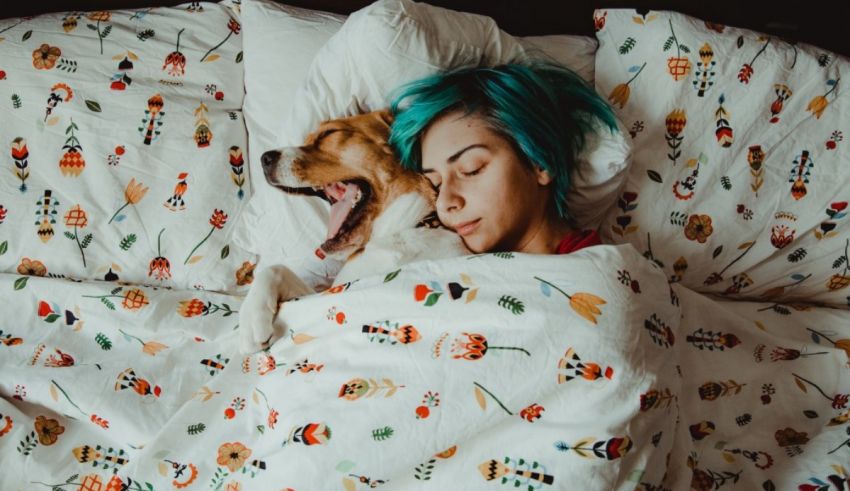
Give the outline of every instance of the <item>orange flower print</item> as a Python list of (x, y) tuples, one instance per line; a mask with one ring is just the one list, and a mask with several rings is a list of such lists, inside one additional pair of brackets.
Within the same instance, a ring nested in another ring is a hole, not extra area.
[(124, 295), (122, 305), (125, 309), (132, 311), (137, 311), (150, 303), (143, 291), (139, 289), (130, 289)]
[(688, 56), (682, 56), (682, 52), (689, 54), (690, 50), (686, 45), (680, 44), (672, 25), (672, 20), (668, 20), (670, 28), (671, 34), (665, 42), (663, 49), (666, 52), (675, 44), (677, 52), (676, 56), (668, 58), (667, 63), (667, 72), (673, 77), (674, 81), (679, 81), (687, 77), (691, 70), (691, 64)]
[(273, 409), (268, 413), (267, 423), (270, 429), (274, 429), (275, 426), (278, 420), (279, 412)]
[(87, 18), (93, 21), (109, 21), (111, 17), (111, 11), (95, 11), (87, 14)]
[(824, 95), (815, 96), (809, 103), (806, 110), (809, 111), (819, 120), (828, 104), (828, 100), (827, 97), (837, 88), (840, 77), (836, 79), (831, 79), (827, 81), (827, 85), (831, 87)]
[[(599, 306), (607, 303), (603, 298), (587, 292), (577, 292), (572, 295), (568, 294), (552, 283), (536, 276), (534, 278), (548, 286), (554, 288), (568, 299), (570, 307), (580, 316), (597, 325), (597, 316), (603, 314)], [(544, 294), (549, 297), (549, 289), (545, 287)]]
[(70, 227), (74, 227), (83, 228), (87, 226), (88, 222), (87, 215), (78, 203), (68, 211), (64, 218), (66, 226)]
[(177, 311), (182, 317), (190, 318), (204, 314), (206, 310), (205, 303), (199, 299), (193, 298), (192, 300), (180, 301)]
[(225, 443), (220, 446), (218, 450), (218, 454), (216, 462), (220, 465), (226, 467), (233, 473), (243, 467), (246, 461), (251, 456), (252, 451), (241, 443), (237, 442), (233, 442), (231, 443)]
[[(144, 197), (149, 189), (148, 187), (145, 187), (143, 183), (135, 181), (135, 178), (131, 178), (131, 180), (127, 185), (124, 192), (125, 202), (113, 215), (108, 222), (108, 224), (115, 220), (119, 213), (125, 208), (130, 205), (134, 205), (140, 202)], [(122, 215), (119, 221), (123, 220), (124, 216)]]
[(115, 304), (108, 298), (122, 298), (122, 307), (131, 311), (137, 311), (147, 306), (150, 302), (146, 295), (141, 289), (137, 288), (127, 290), (124, 294), (120, 294), (123, 287), (119, 287), (110, 294), (106, 295), (81, 295), (86, 298), (95, 298), (100, 299), (105, 306), (111, 310), (115, 310)]
[(665, 124), (668, 135), (675, 137), (680, 134), (686, 125), (687, 121), (686, 113), (684, 109), (675, 109), (668, 114), (665, 120)]
[(159, 256), (150, 261), (148, 277), (149, 276), (161, 281), (171, 278), (170, 263), (166, 257)]
[(527, 356), (531, 356), (526, 349), (515, 347), (490, 346), (484, 336), (480, 334), (463, 332), (461, 335), (467, 338), (459, 337), (455, 339), (452, 345), (451, 350), (454, 359), (460, 358), (470, 361), (475, 361), (484, 357), (489, 350), (498, 349), (523, 351)]
[(161, 351), (169, 348), (168, 346), (156, 341), (150, 341), (146, 342), (140, 338), (136, 336), (130, 334), (126, 332), (121, 329), (118, 330), (126, 337), (134, 339), (139, 342), (142, 346), (142, 352), (150, 356), (154, 356)]
[(33, 51), (32, 56), (33, 60), (32, 63), (35, 68), (41, 70), (51, 70), (56, 64), (61, 55), (61, 49), (58, 47), (52, 47), (47, 44), (42, 44), (40, 47)]
[(673, 161), (675, 167), (677, 159), (681, 156), (680, 146), (684, 137), (681, 134), (687, 123), (687, 117), (684, 109), (675, 109), (666, 116), (665, 123), (667, 131), (665, 138), (670, 149), (670, 153), (667, 154), (668, 158)]
[(627, 102), (629, 98), (630, 94), (630, 89), (627, 83), (623, 83), (618, 85), (613, 89), (608, 98), (612, 105), (618, 105), (622, 109)]
[(189, 300), (184, 300), (180, 302), (179, 307), (177, 307), (177, 313), (185, 317), (195, 317), (199, 315), (203, 314), (206, 309), (206, 304), (196, 298)]
[(47, 446), (53, 445), (58, 439), (59, 435), (65, 432), (65, 428), (55, 419), (48, 419), (41, 415), (36, 418), (34, 425), (38, 438), (40, 444)]
[(157, 256), (149, 264), (149, 269), (148, 276), (161, 281), (171, 278), (170, 263), (166, 257), (162, 256), (161, 249), (161, 236), (165, 229), (162, 228), (158, 236), (157, 249)]
[(110, 34), (112, 26), (110, 25), (101, 30), (101, 22), (108, 22), (111, 17), (111, 12), (107, 11), (95, 11), (88, 14), (87, 18), (97, 23), (96, 25), (88, 24), (89, 27), (97, 32), (100, 43), (100, 54), (103, 54), (103, 39), (107, 37)]
[[(212, 234), (216, 229), (221, 230), (226, 223), (228, 216), (221, 210), (215, 209), (209, 221), (213, 228), (210, 231), (207, 235), (201, 242), (197, 244), (187, 256), (184, 262), (186, 264), (192, 259), (192, 255)], [(200, 259), (200, 256), (192, 262), (194, 262)]]
[(254, 278), (254, 270), (256, 265), (249, 261), (245, 261), (239, 269), (237, 270), (236, 275), (237, 285), (240, 286), (248, 285), (252, 283)]
[(85, 159), (82, 153), (82, 147), (74, 131), (79, 129), (72, 118), (69, 125), (66, 130), (66, 134), (70, 133), (70, 135), (66, 140), (65, 144), (62, 148), (65, 152), (59, 162), (59, 167), (63, 176), (74, 177), (78, 177), (84, 169), (86, 164)]
[(223, 311), (223, 318), (239, 312), (231, 309), (229, 305), (225, 303), (218, 305), (211, 302), (206, 302), (206, 303), (199, 299), (194, 298), (189, 300), (180, 301), (177, 311), (181, 316), (188, 318), (195, 317), (201, 315), (206, 315), (218, 312), (219, 310)]
[(180, 37), (185, 28), (178, 32), (175, 51), (169, 53), (166, 57), (161, 70), (167, 70), (168, 74), (175, 77), (185, 75), (186, 57), (179, 49), (180, 43)]
[(343, 398), (350, 401), (354, 401), (369, 393), (370, 386), (369, 382), (363, 379), (356, 378), (342, 385), (338, 395), (339, 398)]
[(689, 218), (684, 230), (685, 236), (690, 240), (695, 240), (701, 243), (705, 243), (707, 239), (713, 232), (712, 221), (711, 217), (708, 215), (702, 215), (692, 214)]
[(178, 176), (178, 182), (175, 186), (172, 196), (164, 203), (165, 207), (172, 211), (177, 211), (186, 209), (186, 206), (183, 197), (188, 188), (187, 178), (189, 173), (181, 172)]
[(520, 411), (520, 417), (521, 417), (529, 422), (533, 422), (540, 418), (542, 413), (545, 409), (541, 406), (535, 403)]
[(22, 275), (45, 277), (47, 273), (47, 269), (43, 263), (37, 260), (32, 260), (25, 256), (21, 261), (17, 268), (17, 272)]
[(89, 221), (85, 212), (78, 203), (68, 211), (64, 217), (66, 226), (74, 229), (74, 233), (66, 232), (65, 236), (71, 240), (75, 240), (80, 251), (84, 267), (86, 267), (86, 259), (83, 250), (89, 246), (93, 237), (93, 233), (86, 234), (81, 241), (79, 235), (79, 229), (85, 228)]
[(617, 105), (622, 109), (629, 100), (630, 92), (629, 84), (638, 77), (646, 65), (645, 61), (642, 66), (638, 67), (636, 64), (629, 69), (630, 72), (637, 72), (627, 82), (617, 85), (612, 91), (608, 98), (612, 105)]

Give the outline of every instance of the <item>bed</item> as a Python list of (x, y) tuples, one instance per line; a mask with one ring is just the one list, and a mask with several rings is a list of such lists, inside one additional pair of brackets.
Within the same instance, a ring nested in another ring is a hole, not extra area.
[[(828, 37), (778, 37), (776, 25), (739, 27), (668, 10), (600, 8), (587, 15), (581, 30), (536, 31), (514, 21), (404, 0), (383, 0), (333, 12), (258, 0), (229, 0), (115, 10), (72, 11), (0, 20), (0, 146), (5, 146), (0, 191), (0, 488), (12, 490), (321, 489), (744, 489), (821, 491), (850, 489), (850, 201), (848, 59)], [(263, 181), (258, 157), (264, 149), (300, 142), (320, 121), (386, 106), (386, 94), (400, 83), (442, 68), (543, 57), (571, 67), (614, 106), (620, 131), (602, 134), (577, 159), (570, 205), (581, 225), (599, 229), (605, 243), (563, 257), (497, 253), (412, 263), (341, 284), (332, 281), (340, 263), (315, 255), (328, 212), (321, 200), (279, 195)], [(238, 312), (257, 267), (286, 264), (320, 292), (285, 304), (286, 336), (267, 350), (244, 357), (238, 353)]]

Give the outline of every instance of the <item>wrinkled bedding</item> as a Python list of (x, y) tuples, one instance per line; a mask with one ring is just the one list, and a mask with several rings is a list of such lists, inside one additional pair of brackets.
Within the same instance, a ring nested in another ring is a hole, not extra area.
[(16, 290), (16, 276), (3, 277), (3, 302), (21, 305), (24, 328), (7, 329), (2, 368), (6, 388), (0, 412), (9, 427), (0, 439), (2, 454), (21, 462), (3, 477), (5, 484), (65, 483), (70, 490), (84, 481), (119, 479), (133, 489), (166, 489), (186, 484), (223, 489), (237, 482), (249, 489), (361, 489), (364, 482), (398, 487), (489, 489), (497, 483), (534, 488), (628, 489), (642, 479), (660, 480), (675, 432), (679, 380), (674, 355), (681, 309), (673, 303), (663, 274), (628, 246), (599, 246), (568, 256), (486, 255), (417, 263), (286, 303), (281, 310), (289, 335), (265, 351), (241, 359), (236, 353), (236, 321), (240, 298), (217, 294), (32, 278)]

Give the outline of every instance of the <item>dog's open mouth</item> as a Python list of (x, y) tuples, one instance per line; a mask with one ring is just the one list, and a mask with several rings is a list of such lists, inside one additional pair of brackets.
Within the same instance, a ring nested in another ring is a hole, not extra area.
[(326, 199), (331, 203), (330, 216), (325, 244), (330, 246), (332, 242), (337, 242), (343, 240), (348, 231), (353, 230), (362, 218), (364, 206), (368, 201), (371, 193), (370, 187), (363, 181), (359, 180), (334, 182), (326, 185), (322, 190)]
[(372, 191), (366, 181), (358, 179), (334, 182), (321, 186), (296, 188), (281, 186), (277, 187), (287, 193), (317, 196), (325, 199), (331, 204), (330, 217), (326, 239), (321, 248), (327, 252), (331, 252), (345, 245), (348, 233), (356, 227), (363, 217), (366, 205), (371, 197)]

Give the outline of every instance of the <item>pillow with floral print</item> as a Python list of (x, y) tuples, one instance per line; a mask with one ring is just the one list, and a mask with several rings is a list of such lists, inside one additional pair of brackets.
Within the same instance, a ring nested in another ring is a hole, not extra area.
[(609, 213), (600, 230), (609, 243), (629, 242), (664, 268), (670, 279), (699, 291), (744, 298), (791, 303), (804, 300), (847, 307), (850, 302), (850, 221), (847, 208), (850, 197), (850, 151), (844, 137), (850, 133), (850, 96), (843, 79), (850, 71), (848, 59), (810, 45), (791, 43), (759, 33), (703, 21), (673, 12), (608, 9), (595, 11), (596, 36), (601, 44), (596, 57), (596, 89), (608, 98), (629, 130), (635, 158), (617, 205)]
[(0, 174), (0, 271), (28, 275), (105, 279), (183, 288), (192, 287), (227, 290), (251, 281), (254, 258), (231, 244), (233, 224), (250, 194), (245, 160), (246, 134), (241, 108), (244, 93), (241, 25), (236, 4), (194, 2), (177, 7), (119, 11), (69, 12), (0, 21), (0, 163), (6, 170)]

